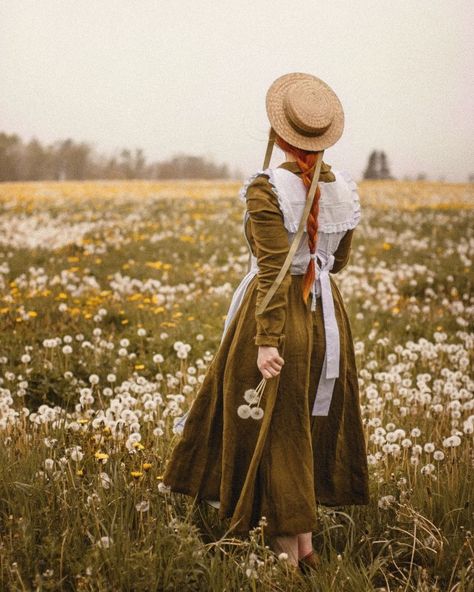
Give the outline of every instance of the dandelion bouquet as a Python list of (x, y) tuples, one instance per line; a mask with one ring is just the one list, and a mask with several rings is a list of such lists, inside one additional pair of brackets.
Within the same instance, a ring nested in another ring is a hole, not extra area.
[(266, 385), (267, 379), (263, 378), (255, 389), (247, 389), (244, 394), (245, 403), (241, 405), (236, 409), (239, 416), (244, 419), (251, 418), (259, 421), (264, 416), (264, 410), (259, 406), (262, 395)]

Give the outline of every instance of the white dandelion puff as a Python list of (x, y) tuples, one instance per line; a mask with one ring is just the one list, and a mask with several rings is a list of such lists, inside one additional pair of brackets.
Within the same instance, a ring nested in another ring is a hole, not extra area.
[(251, 407), (247, 404), (243, 404), (238, 407), (237, 412), (240, 418), (246, 419), (250, 417), (251, 411)]
[(252, 404), (257, 402), (259, 397), (258, 393), (256, 389), (247, 389), (244, 394), (244, 398), (247, 403)]
[(166, 485), (162, 482), (159, 482), (158, 485), (158, 491), (163, 494), (166, 494), (171, 492), (171, 487)]
[[(240, 405), (237, 409), (237, 414), (244, 419), (251, 418), (259, 421), (264, 416), (264, 410), (259, 405), (267, 380), (263, 378), (255, 389), (251, 388), (244, 391), (244, 400), (248, 403)], [(251, 407), (251, 405), (255, 405), (255, 407)]]
[(139, 512), (147, 512), (149, 509), (150, 505), (149, 501), (146, 501), (145, 500), (138, 502), (135, 506), (136, 510)]
[(106, 536), (102, 536), (97, 542), (97, 546), (101, 548), (109, 548), (113, 541), (111, 537)]
[(392, 506), (395, 501), (395, 497), (392, 495), (388, 495), (381, 497), (378, 501), (378, 507), (382, 509), (388, 509)]
[(252, 419), (259, 420), (263, 417), (264, 413), (263, 409), (260, 407), (253, 407), (250, 412), (250, 416)]

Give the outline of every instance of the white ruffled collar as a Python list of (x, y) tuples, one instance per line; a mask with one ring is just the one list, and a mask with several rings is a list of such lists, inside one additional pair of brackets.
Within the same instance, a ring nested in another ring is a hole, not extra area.
[[(360, 200), (357, 189), (357, 185), (348, 171), (331, 169), (337, 180), (329, 182), (320, 182), (321, 187), (320, 210), (318, 220), (318, 231), (329, 233), (345, 231), (354, 228), (359, 223), (361, 216)], [(239, 197), (245, 204), (247, 191), (254, 179), (262, 174), (268, 176), (269, 180), (285, 219), (285, 227), (291, 232), (296, 232), (301, 214), (301, 208), (304, 203), (307, 190), (299, 177), (286, 167), (260, 169), (246, 180), (239, 192)]]

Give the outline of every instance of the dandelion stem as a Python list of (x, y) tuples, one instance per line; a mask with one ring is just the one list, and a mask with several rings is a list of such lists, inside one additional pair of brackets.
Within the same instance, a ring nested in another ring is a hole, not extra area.
[(264, 378), (259, 384), (256, 390), (259, 392), (259, 396), (257, 404), (258, 407), (260, 405), (260, 401), (264, 391), (266, 384), (266, 379)]

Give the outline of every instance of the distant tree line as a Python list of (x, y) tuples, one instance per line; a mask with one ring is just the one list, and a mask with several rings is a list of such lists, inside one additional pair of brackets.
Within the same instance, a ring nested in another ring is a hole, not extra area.
[(75, 142), (71, 139), (61, 140), (45, 146), (35, 137), (25, 144), (17, 134), (8, 134), (0, 132), (0, 181), (68, 180), (103, 179), (156, 179), (191, 178), (212, 179), (241, 178), (241, 172), (237, 170), (231, 173), (226, 164), (219, 165), (204, 157), (180, 153), (166, 160), (147, 163), (142, 149), (137, 148), (133, 151), (124, 148), (118, 154), (108, 157), (98, 153), (86, 142)]

